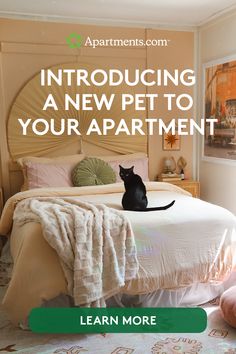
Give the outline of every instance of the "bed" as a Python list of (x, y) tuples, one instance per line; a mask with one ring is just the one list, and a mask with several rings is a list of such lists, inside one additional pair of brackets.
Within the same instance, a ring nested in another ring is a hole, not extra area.
[[(138, 266), (135, 276), (125, 281), (124, 285), (105, 298), (107, 306), (190, 306), (206, 302), (223, 293), (224, 289), (230, 286), (235, 278), (236, 250), (236, 217), (227, 210), (192, 197), (189, 193), (176, 186), (166, 183), (148, 181), (148, 160), (146, 154), (148, 147), (148, 135), (124, 135), (116, 136), (112, 133), (102, 137), (94, 135), (86, 136), (84, 132), (90, 118), (94, 118), (94, 111), (73, 111), (73, 117), (79, 120), (82, 131), (82, 136), (54, 136), (49, 134), (37, 136), (31, 132), (24, 137), (18, 122), (18, 117), (41, 117), (45, 99), (49, 93), (54, 93), (59, 103), (59, 110), (52, 112), (56, 122), (60, 121), (62, 111), (67, 119), (72, 112), (64, 112), (63, 99), (65, 92), (75, 94), (76, 84), (69, 87), (59, 87), (55, 84), (49, 87), (39, 87), (39, 72), (23, 86), (12, 103), (7, 122), (7, 129), (3, 129), (3, 142), (8, 142), (1, 153), (4, 195), (7, 200), (0, 222), (0, 234), (10, 236), (11, 253), (14, 265), (11, 279), (2, 304), (14, 324), (25, 324), (30, 311), (35, 306), (62, 306), (72, 305), (64, 270), (57, 253), (46, 240), (41, 224), (32, 220), (19, 224), (16, 219), (16, 211), (21, 209), (27, 201), (48, 198), (55, 200), (69, 198), (76, 203), (104, 204), (123, 215), (130, 223), (135, 241)], [(124, 186), (119, 180), (118, 171), (119, 163), (124, 167), (135, 165), (135, 172), (139, 174), (145, 182), (148, 194), (149, 206), (161, 206), (175, 200), (174, 206), (167, 210), (146, 213), (122, 211), (121, 202)], [(109, 164), (116, 172), (116, 183), (98, 186), (74, 187), (70, 178), (72, 170), (86, 155), (97, 155)], [(115, 105), (109, 112), (100, 111), (96, 113), (98, 120), (107, 115), (115, 119), (135, 117), (135, 110), (120, 111)], [(90, 71), (93, 67), (89, 64), (76, 62), (57, 65), (53, 68), (78, 68), (82, 65)], [(149, 142), (149, 151), (160, 146)], [(142, 111), (138, 115), (144, 120), (148, 112)], [(104, 87), (96, 88), (96, 93), (104, 93)], [(136, 86), (132, 92), (140, 92), (141, 87)], [(121, 92), (125, 92), (125, 88), (121, 87)], [(188, 164), (191, 171), (191, 160)], [(110, 87), (105, 89), (110, 93)], [(134, 154), (140, 152), (145, 154)]]
[(126, 211), (121, 210), (121, 200), (124, 189), (123, 182), (98, 186), (80, 187), (40, 188), (21, 192), (10, 198), (5, 206), (1, 221), (0, 230), (1, 234), (8, 234), (12, 227), (11, 236), (11, 249), (14, 265), (11, 281), (3, 301), (3, 305), (14, 323), (18, 324), (25, 321), (31, 309), (59, 296), (68, 294), (66, 280), (56, 252), (51, 248), (42, 235), (40, 223), (30, 222), (20, 225), (13, 221), (14, 209), (29, 198), (46, 198), (50, 196), (54, 198), (71, 197), (78, 200), (96, 204), (102, 203), (125, 214), (130, 221), (135, 238), (139, 267), (137, 275), (118, 290), (115, 295), (107, 300), (107, 306), (178, 306), (195, 305), (208, 301), (223, 292), (229, 281), (236, 263), (236, 217), (225, 209), (192, 197), (189, 193), (174, 185), (162, 182), (146, 182), (149, 206), (164, 205), (175, 199), (175, 203), (173, 207), (165, 211), (156, 211), (147, 213)]

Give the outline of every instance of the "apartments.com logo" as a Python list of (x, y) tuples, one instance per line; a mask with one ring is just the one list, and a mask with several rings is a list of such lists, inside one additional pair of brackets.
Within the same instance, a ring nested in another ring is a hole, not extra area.
[(82, 36), (76, 33), (71, 33), (66, 39), (67, 44), (71, 48), (80, 48), (82, 45), (86, 47), (90, 47), (94, 48), (99, 47), (126, 47), (130, 46), (141, 47), (148, 47), (152, 46), (157, 47), (167, 47), (170, 41), (169, 39), (149, 39), (145, 40), (136, 38), (132, 39), (114, 39), (110, 38), (104, 39), (98, 39), (89, 37), (89, 36), (84, 39), (83, 40)]

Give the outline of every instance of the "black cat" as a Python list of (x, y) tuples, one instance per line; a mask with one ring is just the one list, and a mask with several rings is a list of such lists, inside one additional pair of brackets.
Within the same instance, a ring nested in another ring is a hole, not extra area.
[(137, 211), (142, 211), (140, 212), (146, 211), (165, 210), (171, 207), (175, 202), (175, 200), (169, 204), (164, 206), (158, 207), (147, 208), (148, 200), (146, 194), (146, 188), (140, 176), (134, 173), (134, 165), (130, 168), (124, 168), (119, 165), (120, 169), (120, 176), (124, 183), (125, 188), (125, 192), (122, 199), (122, 205), (124, 210)]

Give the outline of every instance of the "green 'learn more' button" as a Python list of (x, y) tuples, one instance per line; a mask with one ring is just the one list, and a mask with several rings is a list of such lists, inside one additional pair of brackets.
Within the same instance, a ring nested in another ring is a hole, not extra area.
[(207, 316), (205, 311), (201, 308), (79, 308), (34, 308), (31, 312), (29, 318), (29, 324), (32, 331), (38, 333), (199, 333), (205, 330), (207, 323)]

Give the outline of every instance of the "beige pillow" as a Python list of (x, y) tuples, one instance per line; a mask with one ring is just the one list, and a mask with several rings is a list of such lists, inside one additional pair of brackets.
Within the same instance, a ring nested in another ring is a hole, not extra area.
[(121, 182), (121, 180), (119, 174), (120, 169), (119, 166), (120, 165), (127, 168), (133, 166), (134, 166), (134, 173), (138, 174), (142, 179), (144, 181), (149, 181), (148, 160), (147, 154), (143, 153), (135, 153), (131, 154), (123, 155), (100, 156), (99, 159), (101, 159), (106, 162), (112, 167), (116, 174), (116, 182)]
[(60, 165), (64, 163), (68, 165), (69, 164), (76, 166), (79, 162), (85, 158), (85, 154), (77, 154), (73, 155), (63, 156), (49, 158), (41, 157), (33, 157), (29, 156), (20, 158), (17, 161), (18, 165), (21, 167), (24, 178), (24, 183), (22, 187), (21, 186), (21, 191), (29, 190), (29, 186), (27, 174), (27, 164), (30, 163), (35, 163), (44, 165), (45, 164), (50, 164), (54, 165), (56, 164), (60, 164)]

